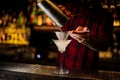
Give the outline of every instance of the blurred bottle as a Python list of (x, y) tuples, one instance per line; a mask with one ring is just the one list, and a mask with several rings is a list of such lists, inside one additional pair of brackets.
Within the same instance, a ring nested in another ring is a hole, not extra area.
[(37, 25), (37, 11), (36, 2), (33, 2), (32, 4), (32, 8), (30, 14), (30, 23), (36, 25)]
[(41, 9), (39, 8), (37, 12), (37, 25), (41, 26), (43, 23), (43, 18), (42, 20), (43, 16), (42, 18), (43, 14), (43, 13)]
[(24, 28), (27, 22), (27, 16), (26, 18), (25, 14), (23, 10), (21, 10), (18, 15), (17, 24), (20, 28)]

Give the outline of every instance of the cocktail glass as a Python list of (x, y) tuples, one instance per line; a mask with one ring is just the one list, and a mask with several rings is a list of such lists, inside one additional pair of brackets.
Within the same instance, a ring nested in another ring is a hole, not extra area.
[[(63, 67), (62, 57), (62, 53), (66, 50), (66, 48), (71, 41), (72, 40), (67, 39), (68, 35), (67, 32), (55, 32), (58, 38), (59, 39), (53, 39), (53, 41), (56, 45), (58, 48), (58, 50), (60, 54), (60, 56), (59, 60), (60, 58), (59, 69), (54, 72), (57, 74), (63, 74), (61, 75), (65, 74), (68, 74), (69, 72), (70, 71), (64, 68)], [(59, 37), (58, 35), (59, 33)]]

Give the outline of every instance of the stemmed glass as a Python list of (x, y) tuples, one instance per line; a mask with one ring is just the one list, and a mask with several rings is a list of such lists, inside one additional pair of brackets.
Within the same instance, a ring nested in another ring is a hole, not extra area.
[(69, 72), (69, 70), (63, 68), (62, 58), (62, 54), (66, 49), (66, 48), (71, 41), (71, 40), (66, 39), (68, 38), (68, 36), (67, 32), (55, 32), (56, 35), (58, 39), (53, 39), (53, 41), (56, 45), (58, 48), (59, 53), (60, 51), (60, 58), (59, 69), (54, 72), (57, 74), (68, 74)]

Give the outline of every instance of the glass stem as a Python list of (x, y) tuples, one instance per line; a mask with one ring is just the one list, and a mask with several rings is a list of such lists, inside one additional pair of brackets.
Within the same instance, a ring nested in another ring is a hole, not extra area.
[(60, 65), (59, 63), (60, 72), (63, 72), (63, 68), (62, 57), (62, 52), (60, 52)]

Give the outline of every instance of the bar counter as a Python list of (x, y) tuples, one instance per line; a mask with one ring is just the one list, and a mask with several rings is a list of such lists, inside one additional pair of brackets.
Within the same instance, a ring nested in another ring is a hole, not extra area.
[(78, 72), (79, 71), (69, 71), (71, 72), (67, 75), (58, 75), (53, 72), (58, 68), (55, 66), (51, 66), (36, 64), (29, 64), (23, 63), (7, 62), (0, 62), (0, 80), (120, 80), (120, 72), (113, 71), (97, 70), (82, 70)]

